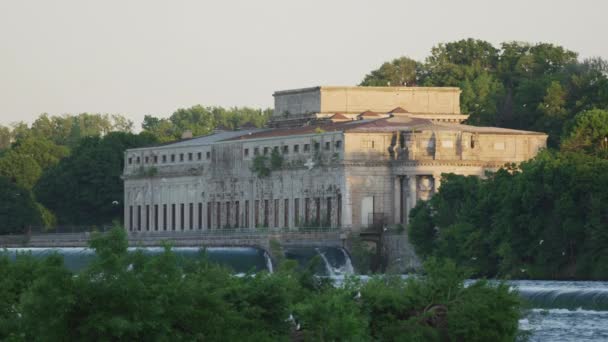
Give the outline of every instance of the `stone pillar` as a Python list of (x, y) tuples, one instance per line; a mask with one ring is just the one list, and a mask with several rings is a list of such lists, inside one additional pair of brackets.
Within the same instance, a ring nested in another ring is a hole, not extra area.
[(411, 175), (407, 177), (408, 179), (408, 202), (406, 214), (406, 223), (409, 223), (409, 216), (411, 209), (415, 207), (417, 199), (417, 186), (416, 175)]
[(394, 206), (393, 204), (394, 211), (394, 216), (393, 214), (394, 221), (392, 221), (396, 224), (400, 222), (401, 210), (402, 203), (401, 198), (401, 176), (394, 176), (393, 179), (394, 187), (393, 185), (394, 199)]
[(434, 181), (433, 182), (434, 190), (433, 188), (433, 193), (436, 194), (438, 192), (441, 185), (441, 175), (439, 174), (434, 174), (433, 177)]

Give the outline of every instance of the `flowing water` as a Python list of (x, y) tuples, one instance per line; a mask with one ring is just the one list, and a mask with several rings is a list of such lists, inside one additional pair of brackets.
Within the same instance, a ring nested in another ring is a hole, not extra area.
[[(520, 281), (509, 282), (525, 300), (528, 306), (523, 317), (519, 322), (520, 330), (527, 334), (530, 341), (608, 341), (608, 282), (572, 281)], [(319, 261), (315, 266), (315, 275), (332, 277), (339, 286), (345, 275), (355, 274), (347, 251), (341, 248), (310, 248), (288, 248), (284, 250), (285, 258), (297, 261), (302, 269), (317, 257)], [(216, 262), (231, 268), (237, 273), (266, 270), (272, 273), (273, 267), (270, 256), (261, 249), (246, 247), (227, 247), (225, 248), (206, 248), (205, 253), (211, 262)], [(43, 257), (56, 252), (63, 255), (66, 267), (75, 272), (85, 267), (95, 256), (92, 250), (85, 248), (12, 248), (6, 250), (11, 258), (15, 257), (16, 252), (30, 252), (37, 257)], [(194, 258), (201, 255), (201, 249), (190, 247), (174, 247), (173, 251), (181, 258)], [(142, 248), (144, 253), (159, 254), (164, 250), (159, 247)], [(359, 276), (364, 281), (369, 277)]]

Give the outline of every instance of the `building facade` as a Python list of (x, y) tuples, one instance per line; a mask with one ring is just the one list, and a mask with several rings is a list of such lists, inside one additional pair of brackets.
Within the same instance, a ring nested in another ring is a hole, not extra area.
[(386, 223), (407, 223), (408, 214), (418, 200), (428, 200), (440, 186), (442, 173), (484, 176), (487, 171), (493, 171), (508, 163), (518, 163), (534, 157), (538, 151), (546, 146), (547, 135), (541, 133), (490, 127), (480, 127), (461, 124), (468, 117), (460, 113), (459, 88), (385, 87), (316, 87), (276, 92), (274, 114), (267, 128), (231, 131), (219, 131), (206, 136), (184, 139), (170, 144), (126, 150), (125, 155), (124, 181), (125, 187), (124, 197), (125, 227), (131, 231), (182, 231), (260, 227), (296, 229), (300, 227), (337, 227), (357, 231), (380, 221)]

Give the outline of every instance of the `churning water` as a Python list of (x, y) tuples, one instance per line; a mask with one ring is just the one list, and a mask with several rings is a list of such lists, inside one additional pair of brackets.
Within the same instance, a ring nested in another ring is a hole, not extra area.
[(531, 341), (608, 341), (608, 282), (572, 281), (510, 281), (520, 294), (529, 304), (531, 308), (519, 323), (520, 329), (528, 333)]

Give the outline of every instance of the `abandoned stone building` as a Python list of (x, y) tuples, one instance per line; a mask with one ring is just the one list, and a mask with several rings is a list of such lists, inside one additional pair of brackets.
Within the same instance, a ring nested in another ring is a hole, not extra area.
[(395, 87), (323, 87), (276, 91), (274, 113), (267, 128), (218, 131), (206, 136), (186, 138), (176, 142), (152, 147), (130, 149), (125, 152), (124, 185), (124, 212), (126, 229), (133, 231), (183, 231), (234, 228), (272, 227), (295, 229), (299, 227), (338, 227), (359, 231), (380, 219), (388, 224), (407, 222), (409, 212), (419, 200), (427, 200), (440, 187), (442, 173), (484, 176), (485, 172), (495, 170), (507, 163), (518, 163), (531, 158), (546, 145), (547, 136), (541, 133), (500, 128), (469, 126), (461, 123), (469, 117), (460, 113), (459, 88)]

